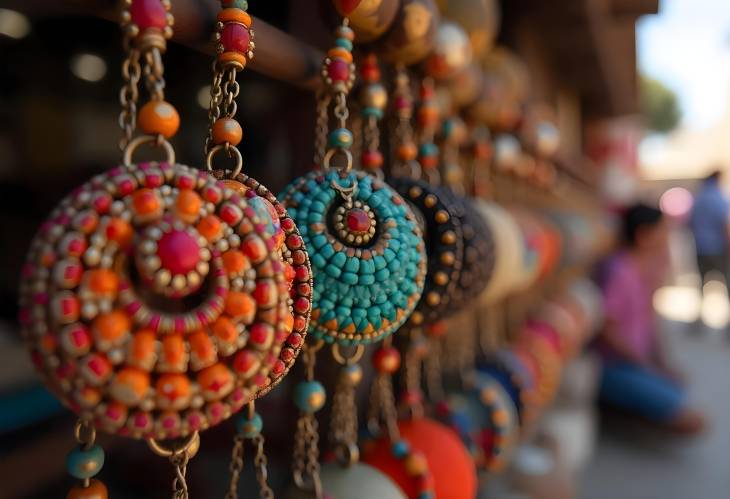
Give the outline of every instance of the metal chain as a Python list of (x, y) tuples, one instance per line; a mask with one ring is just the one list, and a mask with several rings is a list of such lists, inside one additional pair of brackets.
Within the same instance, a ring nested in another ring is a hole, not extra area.
[(370, 114), (364, 122), (363, 131), (363, 137), (364, 149), (371, 151), (377, 151), (380, 146), (380, 136), (377, 117)]
[(329, 105), (331, 101), (331, 97), (328, 93), (321, 91), (317, 97), (317, 111), (315, 133), (315, 148), (313, 160), (315, 166), (321, 166), (323, 163), (327, 145), (327, 137), (329, 121), (328, 112)]
[[(139, 50), (133, 48), (128, 51), (127, 56), (122, 64), (122, 72), (123, 84), (119, 94), (119, 100), (122, 109), (118, 118), (118, 122), (123, 134), (119, 142), (120, 149), (124, 150), (132, 138), (135, 129), (136, 123), (137, 102), (139, 98), (139, 92), (138, 87), (142, 72), (140, 61), (140, 54)], [(128, 46), (128, 42), (125, 42), (125, 46)]]
[(443, 400), (445, 396), (443, 384), (441, 363), (442, 347), (440, 339), (432, 337), (429, 341), (429, 355), (426, 356), (424, 364), (425, 364), (426, 385), (428, 389), (429, 399), (433, 402), (438, 402)]
[(183, 450), (174, 454), (170, 458), (171, 463), (174, 465), (176, 475), (173, 481), (173, 499), (188, 499), (189, 497), (188, 486), (186, 480), (187, 465), (189, 460), (188, 454), (186, 450)]
[(259, 486), (259, 491), (261, 499), (274, 499), (274, 495), (273, 491), (268, 484), (268, 461), (264, 451), (264, 446), (265, 440), (262, 434), (258, 432), (251, 440), (256, 447), (256, 451), (254, 461), (256, 476)]
[[(212, 130), (215, 123), (220, 116), (220, 103), (222, 99), (223, 92), (222, 87), (223, 71), (214, 69), (213, 75), (213, 81), (210, 90), (210, 99), (208, 115), (208, 127), (207, 136), (205, 142), (205, 151), (206, 155), (210, 150), (212, 142)], [(214, 67), (217, 65), (214, 62)]]
[(214, 62), (213, 80), (210, 92), (211, 97), (209, 105), (208, 118), (208, 129), (205, 144), (205, 153), (208, 154), (213, 146), (212, 141), (212, 132), (215, 122), (222, 116), (233, 118), (237, 112), (237, 104), (236, 99), (240, 93), (240, 86), (237, 80), (237, 76), (238, 70), (234, 67), (227, 67), (221, 71)]
[(338, 92), (335, 96), (336, 101), (334, 111), (334, 115), (339, 121), (339, 126), (344, 129), (347, 125), (347, 120), (349, 117), (349, 110), (347, 104), (347, 95), (343, 92)]
[(229, 489), (224, 499), (237, 499), (238, 495), (237, 491), (239, 479), (244, 467), (244, 437), (240, 434), (234, 435), (234, 443), (232, 451), (231, 460), (229, 464), (230, 478)]
[(355, 400), (355, 387), (341, 376), (336, 386), (333, 401), (332, 410), (331, 433), (330, 437), (331, 443), (335, 446), (344, 444), (347, 445), (356, 444), (357, 440), (357, 412)]
[(161, 54), (158, 48), (154, 47), (144, 53), (145, 64), (144, 69), (145, 84), (149, 94), (150, 100), (164, 100), (164, 91), (165, 87), (164, 72), (164, 68)]

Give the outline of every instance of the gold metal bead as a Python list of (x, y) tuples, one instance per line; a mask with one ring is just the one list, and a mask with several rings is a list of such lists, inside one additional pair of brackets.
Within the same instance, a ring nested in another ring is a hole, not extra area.
[(440, 259), (441, 263), (445, 265), (453, 265), (455, 258), (454, 253), (450, 252), (443, 252), (445, 253), (441, 254)]
[(437, 197), (433, 194), (428, 194), (424, 199), (424, 204), (427, 208), (431, 208), (436, 205), (437, 201), (438, 201)]
[(456, 236), (454, 232), (452, 231), (447, 231), (442, 235), (441, 239), (444, 244), (454, 244), (456, 241)]
[(436, 213), (435, 217), (435, 221), (440, 224), (446, 223), (449, 219), (449, 214), (444, 210), (440, 210)]
[(436, 284), (442, 286), (447, 284), (449, 280), (449, 278), (447, 274), (443, 272), (437, 272), (434, 277), (434, 280)]
[(431, 306), (435, 306), (439, 304), (441, 302), (441, 298), (439, 294), (435, 292), (431, 291), (433, 292), (429, 292), (426, 298), (427, 303)]

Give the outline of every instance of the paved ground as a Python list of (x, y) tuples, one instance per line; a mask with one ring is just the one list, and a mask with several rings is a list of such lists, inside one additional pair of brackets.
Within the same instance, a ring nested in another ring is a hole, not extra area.
[(692, 327), (670, 322), (667, 326), (675, 356), (686, 371), (692, 399), (707, 410), (713, 428), (704, 435), (695, 439), (669, 439), (648, 429), (615, 418), (603, 420), (595, 457), (581, 476), (580, 499), (728, 499), (730, 495), (730, 341), (713, 331), (694, 332)]

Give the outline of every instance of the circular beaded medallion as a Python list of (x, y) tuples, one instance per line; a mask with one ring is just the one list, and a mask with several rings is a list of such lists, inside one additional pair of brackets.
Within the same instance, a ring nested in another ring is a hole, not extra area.
[[(291, 327), (292, 333), (287, 341), (288, 349), (282, 352), (286, 372), (290, 368), (303, 345), (303, 340), (309, 327), (313, 289), (312, 272), (308, 254), (302, 238), (294, 221), (287, 212), (283, 204), (262, 184), (253, 178), (241, 173), (233, 181), (222, 180), (226, 186), (243, 195), (262, 219), (267, 220), (267, 231), (274, 236), (276, 243), (276, 251), (282, 260), (286, 277), (291, 284), (289, 291), (289, 306), (293, 319)], [(225, 172), (218, 170), (211, 173), (220, 180), (225, 176)], [(284, 373), (274, 381), (282, 379)], [(274, 382), (268, 388), (274, 387)]]
[(466, 305), (480, 294), (486, 287), (493, 271), (495, 262), (494, 253), (494, 242), (489, 228), (480, 214), (469, 200), (452, 192), (448, 187), (438, 189), (443, 198), (449, 200), (449, 205), (460, 222), (463, 236), (462, 256), (462, 266), (457, 285), (453, 290), (452, 302), (460, 308)]
[(423, 297), (409, 322), (415, 326), (442, 319), (454, 310), (452, 299), (462, 271), (463, 247), (463, 234), (461, 224), (458, 217), (454, 215), (455, 208), (449, 203), (450, 197), (444, 198), (443, 194), (426, 182), (406, 177), (388, 179), (390, 185), (413, 207), (424, 234), (428, 257), (428, 269)]
[(423, 240), (416, 219), (402, 198), (383, 182), (363, 172), (343, 173), (333, 170), (311, 172), (291, 183), (280, 197), (298, 226), (310, 254), (314, 279), (311, 332), (315, 337), (345, 345), (353, 345), (377, 341), (397, 330), (409, 316), (422, 296), (426, 267), (426, 258)]
[(203, 172), (185, 166), (151, 162), (116, 168), (91, 180), (62, 201), (34, 239), (22, 274), (20, 319), (35, 365), (45, 376), (46, 382), (65, 404), (106, 431), (134, 437), (163, 439), (181, 437), (221, 422), (263, 392), (286, 372), (304, 338), (292, 329), (295, 321), (287, 304), (290, 274), (276, 254), (277, 239), (268, 229), (273, 220), (245, 198)]

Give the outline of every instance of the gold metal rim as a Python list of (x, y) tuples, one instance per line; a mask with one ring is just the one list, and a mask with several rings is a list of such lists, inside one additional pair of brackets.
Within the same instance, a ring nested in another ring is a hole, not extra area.
[(339, 364), (347, 366), (356, 364), (363, 356), (365, 349), (364, 345), (362, 344), (357, 345), (355, 350), (351, 356), (347, 356), (343, 355), (340, 345), (336, 342), (332, 347), (332, 353), (334, 358)]
[(331, 166), (331, 162), (333, 158), (336, 153), (340, 152), (345, 155), (346, 161), (346, 166), (338, 168), (340, 171), (347, 172), (351, 171), (353, 166), (353, 157), (351, 152), (349, 149), (339, 148), (332, 148), (327, 151), (323, 159), (323, 168), (327, 170), (336, 168)]
[(174, 445), (167, 446), (153, 438), (147, 439), (147, 444), (152, 451), (159, 456), (168, 458), (182, 453), (186, 453), (189, 459), (195, 456), (199, 449), (200, 445), (200, 437), (197, 431), (190, 435), (179, 445)]

